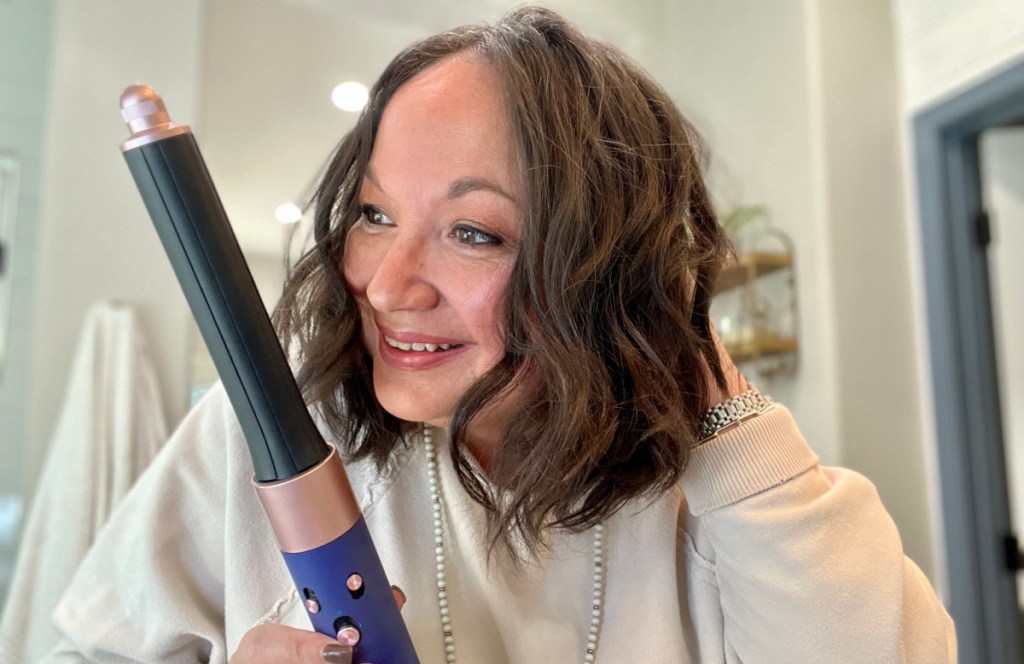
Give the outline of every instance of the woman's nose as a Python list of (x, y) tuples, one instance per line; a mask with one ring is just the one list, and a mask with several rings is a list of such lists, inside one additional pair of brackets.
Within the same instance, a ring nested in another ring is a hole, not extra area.
[(411, 237), (398, 239), (391, 242), (374, 271), (366, 287), (366, 295), (372, 307), (379, 311), (425, 310), (435, 307), (439, 300), (439, 294), (434, 286), (429, 266), (427, 252), (421, 239)]

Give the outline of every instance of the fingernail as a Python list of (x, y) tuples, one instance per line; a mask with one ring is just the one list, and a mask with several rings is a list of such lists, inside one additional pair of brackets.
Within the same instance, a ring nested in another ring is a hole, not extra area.
[(329, 662), (333, 664), (352, 664), (353, 650), (351, 647), (336, 643), (330, 643), (325, 646), (322, 651), (322, 658), (325, 662)]

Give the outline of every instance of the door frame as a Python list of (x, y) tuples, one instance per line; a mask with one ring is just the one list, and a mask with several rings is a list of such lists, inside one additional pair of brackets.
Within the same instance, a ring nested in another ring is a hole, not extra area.
[(950, 594), (950, 611), (956, 624), (961, 662), (1022, 662), (1021, 627), (1014, 572), (1009, 570), (1007, 540), (1011, 527), (987, 259), (987, 222), (978, 216), (983, 212), (978, 140), (983, 130), (1009, 124), (1024, 117), (1024, 60), (913, 117), (913, 134), (935, 414)]

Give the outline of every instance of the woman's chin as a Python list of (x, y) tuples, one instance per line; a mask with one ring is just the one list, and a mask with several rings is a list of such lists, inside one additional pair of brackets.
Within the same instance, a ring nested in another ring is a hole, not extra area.
[(396, 397), (395, 395), (382, 394), (378, 391), (376, 395), (379, 402), (386, 412), (399, 419), (410, 422), (422, 422), (434, 427), (445, 428), (450, 418), (451, 409), (435, 403), (424, 403), (425, 400), (417, 399)]

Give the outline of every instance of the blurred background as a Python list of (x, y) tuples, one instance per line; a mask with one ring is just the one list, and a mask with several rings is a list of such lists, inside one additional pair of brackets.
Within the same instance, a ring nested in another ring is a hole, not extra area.
[[(1024, 6), (1018, 0), (642, 0), (554, 0), (540, 3), (562, 12), (591, 35), (616, 44), (640, 63), (665, 87), (708, 142), (710, 185), (721, 213), (754, 208), (788, 239), (789, 277), (774, 286), (790, 304), (790, 365), (750, 364), (763, 390), (789, 406), (824, 464), (853, 467), (873, 480), (902, 534), (906, 551), (928, 575), (958, 617), (986, 612), (950, 591), (958, 559), (949, 555), (949, 540), (972, 536), (948, 531), (949, 498), (929, 313), (927, 228), (921, 213), (915, 122), (1024, 61)], [(128, 134), (119, 114), (118, 97), (129, 83), (146, 82), (163, 96), (174, 121), (192, 126), (268, 307), (277, 299), (290, 238), (302, 239), (308, 219), (282, 223), (280, 205), (301, 202), (327, 156), (356, 117), (332, 103), (332, 91), (343, 81), (371, 84), (388, 61), (407, 44), (448, 27), (498, 16), (516, 3), (499, 0), (366, 0), (0, 0), (0, 560), (0, 598), (5, 594), (26, 516), (63, 408), (88, 311), (99, 302), (113, 302), (134, 312), (153, 361), (162, 416), (172, 429), (210, 375), (188, 311), (118, 149)], [(1024, 145), (1020, 123), (1004, 122), (981, 140), (989, 214), (993, 337), (1004, 462), (1005, 511), (1024, 513), (1012, 472), (1021, 465), (1024, 306), (1013, 293), (1021, 271), (1012, 257), (1022, 248)], [(965, 644), (986, 641), (987, 617), (968, 624)]]

